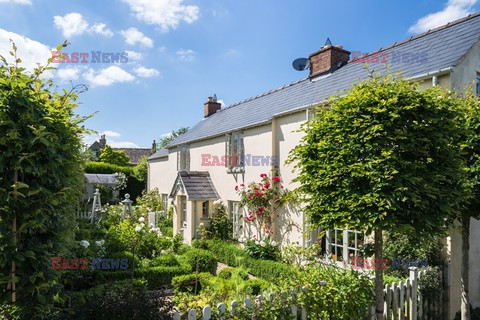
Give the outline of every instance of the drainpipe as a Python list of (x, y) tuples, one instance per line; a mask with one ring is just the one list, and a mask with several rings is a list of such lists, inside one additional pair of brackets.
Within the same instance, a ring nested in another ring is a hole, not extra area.
[(438, 77), (439, 76), (435, 75), (432, 77), (432, 86), (437, 86), (438, 84)]
[[(280, 174), (279, 168), (279, 164), (278, 162), (280, 161), (278, 151), (278, 141), (277, 132), (278, 122), (276, 117), (272, 117), (271, 128), (272, 135), (271, 144), (271, 156), (275, 158), (276, 162), (272, 167), (272, 176), (276, 176)], [(275, 212), (273, 217), (272, 218), (272, 229), (273, 237), (276, 242), (277, 238), (277, 213)]]

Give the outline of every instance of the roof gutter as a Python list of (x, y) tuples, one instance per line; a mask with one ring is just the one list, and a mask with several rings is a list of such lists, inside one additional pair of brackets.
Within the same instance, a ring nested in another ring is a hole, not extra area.
[(407, 79), (412, 80), (422, 80), (431, 78), (435, 76), (438, 76), (451, 73), (454, 69), (455, 68), (451, 66), (449, 67), (440, 69), (435, 71), (429, 72), (422, 74), (409, 78)]

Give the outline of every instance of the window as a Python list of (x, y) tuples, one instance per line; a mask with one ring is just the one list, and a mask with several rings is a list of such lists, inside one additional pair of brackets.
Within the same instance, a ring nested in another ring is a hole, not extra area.
[(478, 72), (477, 71), (476, 84), (476, 93), (479, 97), (480, 95), (480, 73)]
[(204, 219), (208, 219), (209, 217), (209, 201), (204, 201), (202, 204), (202, 218)]
[(327, 246), (327, 253), (332, 253), (332, 260), (339, 261), (348, 261), (352, 257), (356, 257), (360, 255), (359, 251), (361, 250), (364, 244), (364, 236), (362, 232), (351, 230), (334, 229), (333, 231), (327, 231), (327, 236), (326, 240)]
[(186, 196), (180, 196), (180, 214), (181, 226), (183, 229), (186, 225), (187, 211), (187, 200)]
[(311, 108), (306, 110), (307, 114), (307, 120), (311, 120), (315, 118), (316, 114), (316, 112), (315, 108)]
[(236, 239), (243, 237), (244, 233), (244, 222), (243, 218), (242, 209), (240, 205), (240, 202), (236, 201), (228, 201), (228, 204), (229, 216), (233, 226), (233, 237)]
[(244, 167), (244, 147), (243, 134), (240, 132), (235, 132), (227, 134), (226, 141), (226, 164), (227, 168), (231, 171), (243, 171)]
[(186, 171), (190, 170), (190, 156), (189, 147), (185, 145), (184, 146), (180, 146), (180, 148), (178, 152), (177, 153), (177, 170), (180, 171)]

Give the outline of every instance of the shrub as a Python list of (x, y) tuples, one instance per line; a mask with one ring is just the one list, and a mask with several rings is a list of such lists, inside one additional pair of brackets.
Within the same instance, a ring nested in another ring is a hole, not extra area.
[(171, 313), (173, 309), (172, 303), (161, 295), (158, 291), (149, 292), (144, 282), (138, 280), (133, 282), (129, 280), (102, 285), (80, 294), (74, 294), (71, 296), (74, 307), (70, 310), (66, 309), (57, 319), (73, 318), (78, 319), (157, 319), (164, 320), (171, 319)]
[(255, 259), (269, 260), (276, 261), (280, 260), (281, 256), (280, 250), (276, 243), (272, 241), (266, 240), (259, 241), (247, 240), (245, 246), (245, 250), (249, 255), (251, 257)]
[(207, 281), (213, 276), (209, 273), (201, 273), (197, 274), (192, 274), (177, 276), (172, 279), (172, 285), (175, 289), (175, 292), (187, 292), (191, 293), (195, 295), (201, 291), (203, 286), (205, 286)]
[(176, 266), (180, 265), (180, 264), (176, 257), (172, 254), (165, 254), (159, 256), (154, 259), (153, 258), (152, 265), (155, 266)]
[(206, 250), (200, 249), (195, 249), (195, 248), (185, 253), (185, 259), (186, 261), (193, 271), (202, 272), (208, 272), (212, 274), (216, 274), (217, 264), (217, 260), (215, 256), (210, 252)]
[(268, 282), (264, 280), (256, 278), (257, 279), (249, 279), (240, 284), (240, 291), (241, 291), (248, 295), (255, 296), (256, 296), (269, 289), (273, 286)]
[(214, 239), (218, 239), (226, 241), (233, 239), (233, 225), (228, 215), (226, 207), (220, 202), (215, 202), (215, 207), (210, 213), (210, 223), (207, 229), (207, 234), (208, 238)]
[(235, 269), (231, 268), (224, 268), (218, 273), (218, 277), (225, 279), (230, 279), (232, 276), (232, 271)]

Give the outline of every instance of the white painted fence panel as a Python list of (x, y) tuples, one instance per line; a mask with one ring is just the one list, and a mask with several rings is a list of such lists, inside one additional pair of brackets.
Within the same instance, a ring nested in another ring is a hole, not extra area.
[[(422, 297), (418, 289), (418, 280), (425, 275), (425, 271), (418, 272), (417, 268), (413, 267), (410, 271), (410, 276), (407, 280), (391, 285), (386, 285), (384, 289), (384, 314), (385, 320), (417, 320), (442, 319), (447, 312), (444, 306), (446, 295), (442, 292), (442, 300), (438, 301), (428, 301)], [(186, 314), (188, 320), (208, 320), (212, 319), (212, 312), (215, 312), (220, 316), (220, 320), (226, 318), (221, 316), (227, 314), (226, 304), (220, 303), (214, 311), (208, 306), (203, 308), (201, 318), (196, 318), (196, 311), (193, 309), (189, 310)], [(308, 310), (304, 307), (300, 308), (293, 303), (290, 307), (292, 318), (296, 319), (307, 320)], [(254, 302), (249, 298), (244, 299), (244, 305), (247, 310), (253, 310), (253, 307), (261, 308), (265, 299), (262, 295), (255, 297)], [(232, 316), (236, 314), (239, 304), (236, 300), (231, 303), (230, 312)], [(371, 305), (367, 319), (371, 320), (375, 320), (375, 307)], [(181, 320), (180, 312), (175, 311), (173, 315), (173, 320)], [(282, 297), (270, 294), (268, 298), (271, 302), (274, 299), (282, 299)], [(442, 281), (445, 277), (441, 271), (438, 275)]]

